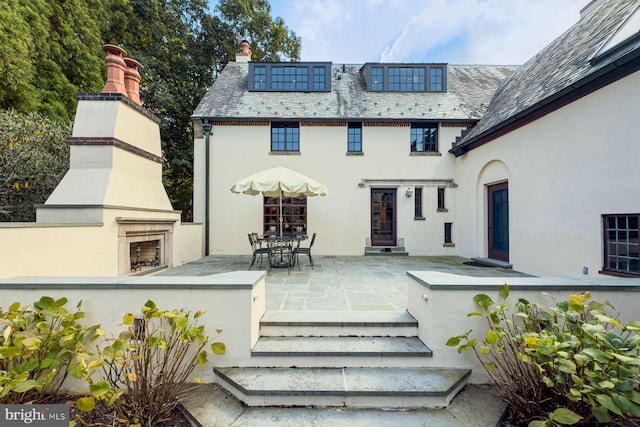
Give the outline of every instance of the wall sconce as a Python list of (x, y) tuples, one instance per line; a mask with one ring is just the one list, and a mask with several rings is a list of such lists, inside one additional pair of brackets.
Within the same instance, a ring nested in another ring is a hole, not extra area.
[(407, 198), (410, 198), (411, 197), (413, 193), (413, 189), (412, 187), (408, 187), (406, 190), (405, 194)]

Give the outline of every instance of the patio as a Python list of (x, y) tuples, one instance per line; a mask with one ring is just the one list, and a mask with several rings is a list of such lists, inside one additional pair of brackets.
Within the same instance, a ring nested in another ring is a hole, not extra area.
[[(289, 275), (286, 268), (272, 268), (266, 279), (266, 310), (315, 311), (405, 311), (407, 307), (407, 271), (419, 271), (432, 270), (477, 277), (494, 277), (499, 276), (510, 277), (527, 275), (516, 271), (493, 267), (483, 267), (464, 264), (469, 262), (467, 258), (445, 256), (437, 257), (347, 256), (314, 256), (315, 263), (314, 270), (309, 267), (307, 257), (301, 258), (301, 272), (295, 267)], [(159, 275), (176, 276), (202, 276), (227, 272), (248, 270), (251, 260), (250, 254), (243, 256), (211, 256), (159, 273)], [(264, 262), (262, 269), (267, 270)]]

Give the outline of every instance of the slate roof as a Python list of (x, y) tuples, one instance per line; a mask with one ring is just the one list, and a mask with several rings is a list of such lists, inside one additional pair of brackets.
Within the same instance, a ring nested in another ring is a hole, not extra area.
[(351, 64), (331, 64), (331, 92), (257, 92), (248, 90), (248, 63), (230, 62), (224, 68), (197, 107), (191, 117), (224, 120), (356, 120), (360, 121), (455, 120), (476, 121), (481, 118), (500, 82), (515, 70), (517, 66), (463, 65), (447, 65), (447, 93), (370, 92), (365, 90), (365, 83), (360, 70), (363, 65)]
[(600, 61), (591, 61), (601, 48), (621, 27), (640, 5), (640, 0), (605, 0), (539, 53), (528, 61), (501, 84), (481, 121), (455, 145), (452, 151), (462, 153), (460, 149), (477, 142), (482, 138), (489, 139), (503, 128), (527, 115), (532, 115), (546, 105), (563, 97), (569, 97), (587, 83), (592, 82), (624, 63), (621, 58), (638, 56), (640, 35), (637, 28), (631, 44), (627, 43), (626, 48)]

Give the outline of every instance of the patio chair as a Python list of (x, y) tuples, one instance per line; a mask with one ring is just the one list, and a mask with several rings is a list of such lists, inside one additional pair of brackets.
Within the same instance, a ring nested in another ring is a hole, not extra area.
[(295, 258), (294, 262), (298, 264), (298, 268), (300, 271), (299, 256), (300, 254), (308, 256), (311, 267), (313, 270), (314, 262), (311, 253), (311, 249), (314, 244), (317, 233), (313, 232), (309, 247), (301, 247), (299, 246), (293, 249), (293, 254)]
[(257, 233), (248, 233), (249, 240), (252, 250), (252, 256), (253, 256), (251, 264), (249, 269), (250, 271), (253, 266), (257, 258), (259, 255), (260, 261), (259, 267), (262, 268), (262, 259), (265, 254), (269, 257), (269, 248), (260, 246), (257, 240)]

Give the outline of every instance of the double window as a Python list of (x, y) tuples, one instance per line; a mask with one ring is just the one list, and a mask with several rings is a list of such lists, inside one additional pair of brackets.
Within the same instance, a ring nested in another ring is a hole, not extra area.
[(438, 152), (438, 127), (437, 123), (412, 123), (410, 133), (410, 142), (411, 152)]
[(362, 153), (362, 123), (358, 122), (348, 122), (348, 153)]
[(391, 92), (446, 92), (446, 64), (365, 64), (362, 69), (368, 91)]
[(321, 63), (249, 63), (249, 90), (254, 91), (272, 91), (319, 92), (330, 91), (330, 75), (331, 63), (319, 62)]
[(288, 123), (290, 122), (280, 123), (275, 122), (271, 124), (271, 152), (299, 152), (299, 123)]
[(279, 197), (264, 197), (264, 217), (263, 233), (265, 236), (270, 235), (280, 235), (280, 207), (282, 207), (282, 235), (305, 235), (307, 231), (307, 200), (305, 196), (299, 197), (284, 197), (281, 203)]
[(640, 275), (640, 251), (639, 234), (640, 214), (623, 215), (603, 215), (604, 247), (604, 262), (603, 270), (615, 273)]

